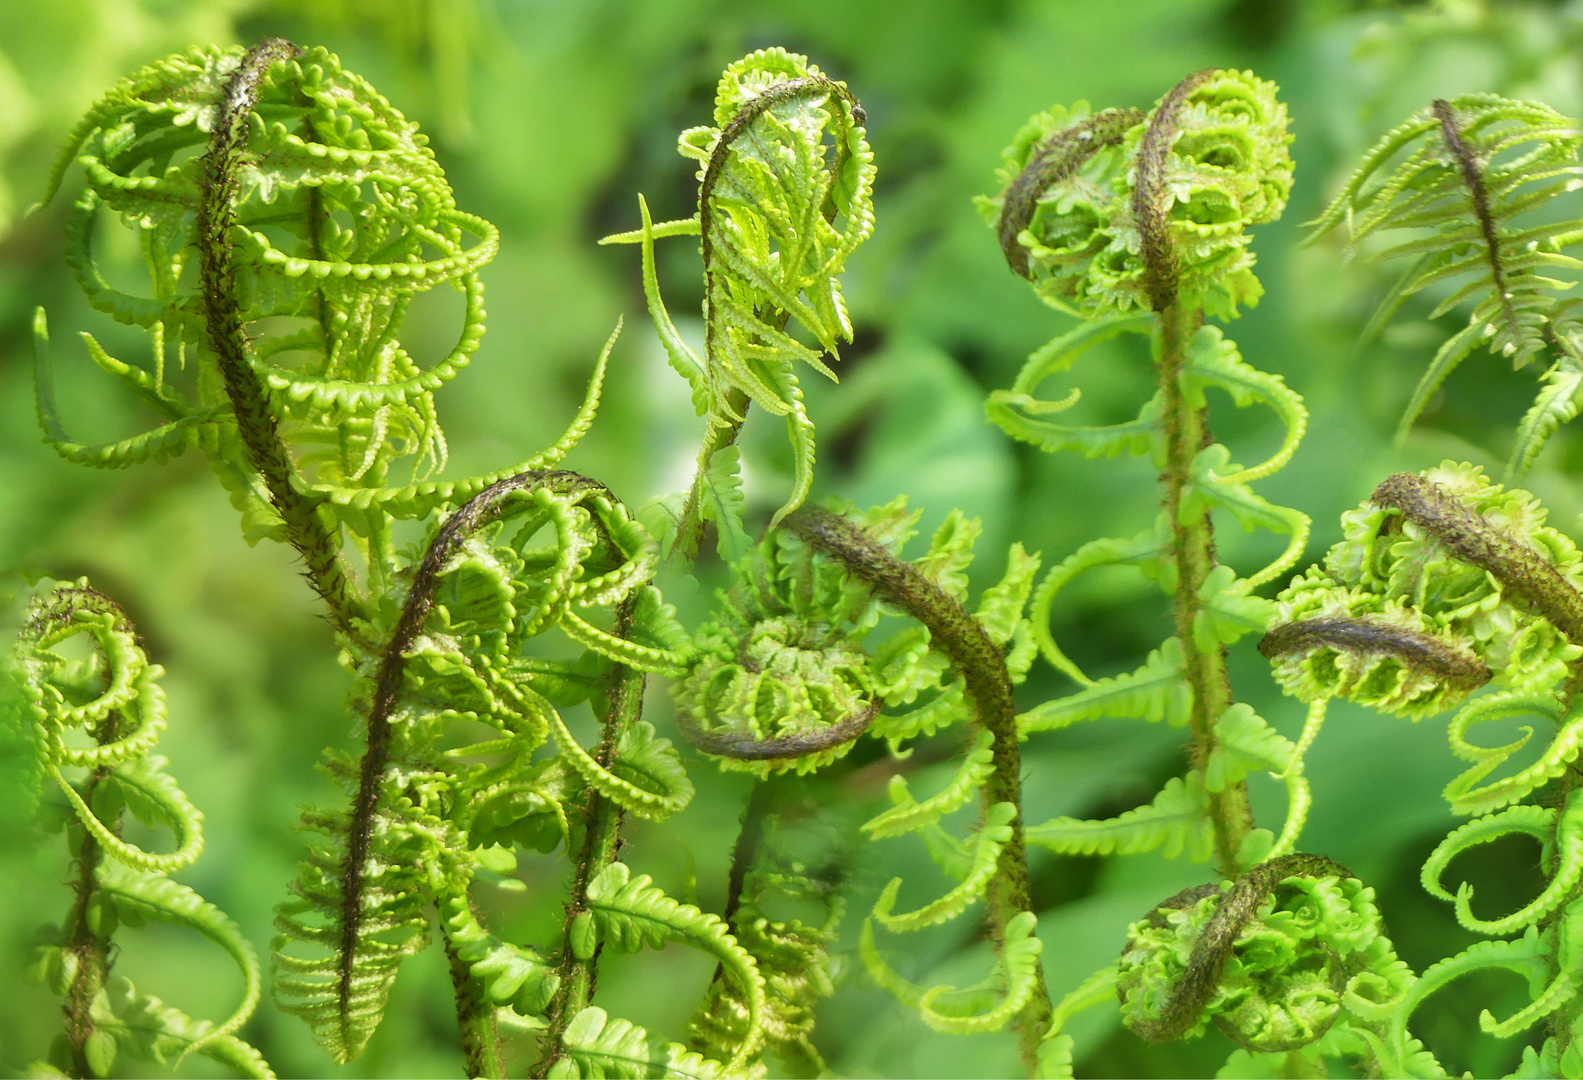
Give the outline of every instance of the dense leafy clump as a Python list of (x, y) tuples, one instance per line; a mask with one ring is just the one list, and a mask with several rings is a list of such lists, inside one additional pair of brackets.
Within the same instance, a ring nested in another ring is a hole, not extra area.
[[(804, 501), (813, 483), (814, 431), (796, 375), (799, 363), (835, 380), (821, 354), (836, 356), (839, 340), (851, 340), (853, 330), (840, 284), (847, 257), (872, 234), (874, 165), (863, 126), (865, 114), (844, 83), (829, 79), (803, 56), (772, 47), (752, 53), (725, 69), (715, 94), (714, 125), (687, 129), (678, 140), (680, 154), (699, 163), (699, 211), (694, 217), (655, 226), (641, 197), (642, 228), (603, 241), (642, 244), (644, 285), (649, 310), (672, 366), (689, 381), (695, 412), (709, 421), (694, 483), (665, 537), (667, 550), (673, 535), (681, 539), (685, 559), (695, 556), (704, 520), (716, 521), (722, 554), (735, 559), (747, 550), (738, 459), (732, 447), (749, 403), (785, 419), (795, 455), (792, 491), (774, 518), (777, 523)], [(701, 356), (678, 332), (661, 299), (652, 250), (654, 238), (699, 235), (704, 266), (704, 342)], [(787, 329), (793, 322), (819, 347), (815, 349)]]
[[(1091, 317), (1120, 314), (1151, 306), (1137, 195), (1141, 174), (1137, 159), (1152, 118), (1132, 110), (1091, 111), (1085, 102), (1068, 109), (1057, 106), (1032, 118), (1008, 147), (1000, 177), (1005, 189), (999, 197), (980, 199), (980, 209), (999, 228), (1006, 257), (1046, 301)], [(1293, 182), (1286, 109), (1275, 97), (1275, 85), (1249, 73), (1222, 70), (1202, 73), (1176, 102), (1176, 122), (1166, 141), (1149, 153), (1165, 155), (1158, 165), (1158, 193), (1144, 192), (1165, 218), (1180, 290), (1191, 295), (1190, 305), (1224, 317), (1257, 302), (1263, 291), (1253, 273), (1248, 227), (1279, 218)]]

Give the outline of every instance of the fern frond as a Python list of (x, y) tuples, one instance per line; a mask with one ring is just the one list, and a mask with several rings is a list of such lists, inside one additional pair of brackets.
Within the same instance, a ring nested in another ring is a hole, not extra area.
[(668, 941), (684, 942), (713, 955), (745, 995), (746, 1028), (726, 1071), (738, 1069), (755, 1054), (763, 1037), (764, 981), (752, 956), (738, 944), (722, 920), (691, 905), (679, 903), (654, 886), (648, 874), (632, 878), (626, 865), (615, 861), (605, 868), (588, 886), (587, 909), (573, 923), (570, 947), (580, 956), (591, 956), (597, 940), (631, 953), (646, 946), (659, 948)]
[[(1509, 934), (1542, 921), (1566, 902), (1583, 876), (1583, 804), (1572, 798), (1559, 823), (1556, 809), (1524, 805), (1514, 806), (1467, 823), (1448, 834), (1427, 858), (1421, 872), (1421, 881), (1427, 893), (1454, 904), (1458, 922), (1467, 929), (1490, 936)], [(1528, 835), (1553, 848), (1546, 863), (1552, 877), (1540, 893), (1520, 909), (1498, 919), (1478, 919), (1471, 911), (1473, 885), (1464, 882), (1453, 897), (1441, 884), (1442, 874), (1455, 856), (1480, 844), (1491, 843), (1513, 833)]]
[(1166, 858), (1184, 854), (1194, 862), (1206, 860), (1212, 851), (1213, 838), (1207, 817), (1207, 798), (1201, 777), (1190, 773), (1186, 778), (1172, 777), (1151, 803), (1107, 820), (1087, 820), (1063, 817), (1026, 827), (1026, 841), (1060, 853), (1092, 855), (1135, 854), (1162, 848)]
[[(1400, 229), (1415, 230), (1415, 238), (1370, 254), (1372, 258), (1414, 257), (1371, 321), (1370, 332), (1381, 327), (1408, 298), (1430, 289), (1440, 300), (1431, 318), (1468, 304), (1469, 326), (1442, 345), (1409, 405), (1397, 434), (1404, 437), (1431, 395), (1461, 360), (1480, 344), (1521, 368), (1571, 332), (1575, 319), (1556, 295), (1574, 284), (1548, 276), (1558, 269), (1577, 270), (1583, 262), (1562, 253), (1564, 245), (1576, 242), (1580, 220), (1534, 221), (1527, 216), (1576, 188), (1583, 170), (1577, 163), (1583, 128), (1547, 107), (1488, 94), (1477, 94), (1433, 103), (1381, 139), (1314, 225), (1316, 237), (1346, 221), (1349, 233), (1346, 255), (1353, 256), (1371, 237)], [(1537, 420), (1520, 440), (1509, 474), (1521, 475), (1548, 433)], [(1564, 420), (1552, 411), (1551, 430)]]
[(982, 897), (996, 871), (1001, 851), (1012, 836), (1011, 822), (1017, 817), (1016, 808), (1008, 803), (997, 803), (989, 808), (975, 837), (966, 874), (951, 891), (918, 909), (900, 914), (892, 911), (903, 880), (895, 877), (881, 893), (874, 906), (872, 917), (894, 933), (911, 932), (954, 919)]
[(662, 1046), (652, 1042), (646, 1030), (624, 1019), (612, 1018), (600, 1007), (589, 1006), (578, 1013), (567, 1026), (563, 1041), (566, 1055), (546, 1074), (553, 1078), (596, 1080), (603, 1078), (638, 1080), (652, 1076), (690, 1080), (720, 1080), (724, 1077), (742, 1074), (674, 1043)]

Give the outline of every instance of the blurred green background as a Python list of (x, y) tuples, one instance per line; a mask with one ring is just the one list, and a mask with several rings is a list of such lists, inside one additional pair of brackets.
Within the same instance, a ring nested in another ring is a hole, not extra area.
[[(166, 676), (173, 723), (160, 748), (207, 821), (208, 852), (183, 879), (228, 912), (266, 953), (272, 908), (295, 873), (297, 804), (335, 795), (312, 768), (325, 744), (350, 745), (331, 637), (285, 550), (245, 546), (228, 502), (199, 457), (112, 474), (68, 466), (41, 444), (32, 409), (30, 321), (36, 304), (50, 309), (63, 412), (77, 437), (98, 442), (141, 431), (149, 417), (91, 364), (71, 331), (92, 328), (115, 353), (141, 344), (87, 309), (61, 258), (71, 190), (25, 217), (71, 124), (115, 80), (169, 51), (278, 35), (331, 48), (431, 133), (463, 207), (502, 227), (501, 255), (485, 271), (491, 328), (474, 366), (440, 396), (455, 475), (498, 467), (553, 439), (572, 413), (601, 341), (625, 317), (599, 424), (569, 462), (633, 503), (684, 484), (700, 426), (652, 338), (632, 248), (597, 248), (598, 236), (633, 227), (642, 190), (660, 218), (689, 215), (696, 199), (692, 168), (673, 152), (678, 131), (706, 121), (719, 69), (748, 50), (776, 43), (806, 54), (863, 99), (879, 172), (876, 236), (851, 259), (847, 286), (858, 337), (838, 366), (843, 383), (808, 387), (821, 453), (819, 490), (867, 504), (908, 492), (930, 526), (954, 506), (984, 519), (976, 586), (995, 580), (1013, 538), (1054, 562), (1095, 536), (1129, 535), (1151, 522), (1160, 495), (1147, 463), (1043, 456), (1011, 443), (982, 419), (985, 392), (1008, 385), (1027, 353), (1070, 324), (1009, 273), (970, 199), (991, 187), (1001, 150), (1029, 114), (1056, 101), (1146, 107), (1183, 75), (1204, 66), (1246, 66), (1280, 83), (1291, 112), (1298, 182), (1286, 218), (1256, 238), (1265, 302), (1228, 330), (1254, 365), (1280, 373), (1307, 397), (1313, 424), (1293, 464), (1260, 490), (1314, 516), (1313, 558), (1339, 536), (1337, 518), (1388, 473), (1458, 457), (1497, 470), (1535, 383), (1488, 355), (1470, 358), (1402, 449), (1388, 439), (1417, 375), (1448, 330), (1411, 307), (1381, 342), (1359, 350), (1355, 337), (1383, 284), (1378, 269), (1342, 265), (1333, 243), (1297, 252), (1300, 229), (1372, 139), (1435, 97), (1493, 89), (1583, 113), (1583, 3), (1460, 0), (1402, 5), (1316, 0), (547, 0), (3, 0), (0, 4), (0, 566), (90, 578), (129, 609)], [(1457, 770), (1437, 721), (1414, 725), (1338, 706), (1309, 760), (1316, 805), (1302, 846), (1340, 860), (1373, 884), (1402, 955), (1418, 969), (1472, 941), (1417, 884), (1418, 865), (1453, 823), (1437, 793)], [(823, 1008), (817, 1042), (838, 1075), (974, 1076), (1008, 1073), (1016, 1061), (1009, 1036), (934, 1036), (858, 975), (854, 932), (878, 887), (899, 872), (921, 896), (937, 882), (920, 849), (899, 840), (853, 855), (841, 987)], [(1165, 896), (1208, 877), (1205, 867), (1148, 855), (1113, 861), (1034, 855), (1047, 973), (1058, 996), (1118, 952), (1125, 925)], [(1027, 817), (1112, 815), (1145, 801), (1182, 766), (1181, 732), (1129, 720), (1046, 736), (1026, 751)], [(0, 850), (0, 1071), (43, 1057), (59, 1017), (54, 998), (18, 978), (35, 927), (65, 914), (67, 869), (58, 836), (39, 849), (6, 835)], [(670, 891), (718, 910), (746, 783), (694, 760), (697, 802), (665, 826), (633, 825), (625, 858)], [(1085, 581), (1060, 604), (1054, 632), (1092, 676), (1130, 669), (1171, 630), (1155, 586), (1117, 572)], [(448, 979), (433, 951), (403, 969), (385, 1025), (349, 1075), (460, 1075)], [(239, 992), (227, 959), (189, 934), (152, 928), (124, 935), (117, 970), (200, 1017), (224, 1014)], [(1457, 984), (1420, 1012), (1415, 1028), (1450, 1068), (1488, 1075), (1512, 1068), (1523, 1043), (1477, 1037), (1478, 1011), (1510, 1012), (1526, 998), (1518, 978), (1480, 977)], [(605, 961), (600, 1004), (675, 1038), (710, 974), (700, 956), (676, 950)], [(1076, 1021), (1079, 1076), (1210, 1075), (1232, 1047), (1215, 1032), (1196, 1043), (1146, 1048), (1101, 1008)], [(1088, 355), (1073, 378), (1095, 423), (1130, 417), (1150, 390), (1146, 355), (1126, 341)], [(558, 922), (563, 862), (525, 859), (528, 893), (480, 896), (514, 940), (548, 944)], [(1511, 840), (1457, 863), (1485, 911), (1510, 910), (1537, 891), (1536, 847)], [(264, 1005), (245, 1032), (283, 1075), (334, 1075), (301, 1023)], [(1558, 526), (1576, 534), (1583, 441), (1563, 431), (1530, 476)], [(841, 778), (806, 789), (836, 824), (863, 821), (883, 799), (885, 760), (867, 750)], [(921, 951), (895, 962), (918, 981), (976, 981), (987, 954), (963, 929), (907, 942)], [(746, 436), (750, 508), (763, 518), (791, 482), (779, 425), (751, 423)], [(1233, 652), (1238, 693), (1294, 737), (1302, 721), (1247, 640)], [(695, 315), (702, 294), (694, 244), (663, 245), (660, 275), (672, 313)], [(1247, 461), (1277, 438), (1269, 417), (1220, 408), (1215, 429)], [(1246, 568), (1273, 542), (1223, 524), (1222, 557)], [(1278, 829), (1284, 806), (1274, 783), (1255, 789), (1261, 824)], [(1071, 689), (1045, 668), (1020, 691), (1028, 704)], [(445, 341), (445, 310), (412, 332), (418, 351)], [(922, 785), (950, 766), (912, 763)], [(652, 713), (665, 732), (667, 700), (656, 694)], [(122, 1060), (134, 1075), (168, 1072)], [(694, 622), (701, 602), (679, 597)]]

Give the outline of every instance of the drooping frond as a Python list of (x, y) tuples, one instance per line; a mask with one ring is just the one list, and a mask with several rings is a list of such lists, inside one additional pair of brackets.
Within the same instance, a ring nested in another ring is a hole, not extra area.
[[(1473, 349), (1482, 346), (1521, 367), (1548, 353), (1552, 364), (1577, 351), (1579, 329), (1575, 300), (1561, 298), (1575, 283), (1554, 274), (1583, 268), (1583, 262), (1563, 250), (1583, 239), (1583, 217), (1557, 212), (1557, 199), (1580, 186), (1583, 126), (1545, 106), (1486, 93), (1435, 102), (1384, 136), (1369, 152), (1329, 208), (1313, 224), (1316, 237), (1344, 223), (1348, 228), (1347, 258), (1364, 251), (1370, 259), (1406, 258), (1410, 261), (1369, 322), (1368, 337), (1384, 327), (1410, 297), (1426, 292), (1436, 303), (1431, 319), (1461, 307), (1468, 310), (1468, 325), (1441, 345), (1405, 411), (1398, 434), (1404, 436), (1440, 385)], [(1569, 418), (1552, 384), (1520, 433), (1507, 474), (1514, 477), (1524, 472), (1554, 427)], [(1371, 241), (1392, 234), (1381, 246)]]

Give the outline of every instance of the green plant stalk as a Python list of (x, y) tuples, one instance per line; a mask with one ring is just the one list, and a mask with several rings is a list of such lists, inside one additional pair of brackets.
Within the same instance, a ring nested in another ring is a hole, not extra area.
[[(1001, 851), (987, 899), (992, 938), (999, 950), (1008, 922), (1022, 912), (1034, 912), (1021, 813), (1021, 754), (1011, 682), (1002, 654), (972, 614), (911, 565), (889, 553), (842, 516), (807, 506), (790, 516), (787, 525), (814, 548), (840, 561), (884, 598), (900, 606), (930, 630), (932, 647), (948, 655), (963, 673), (965, 693), (972, 704), (976, 721), (992, 735), (993, 770), (984, 787), (984, 809), (1007, 801), (1019, 811), (1011, 823), (1012, 835)], [(1038, 1051), (1053, 1009), (1042, 973), (1031, 1000), (1012, 1022), (1018, 1036), (1024, 1065), (1032, 1073), (1037, 1067)]]
[[(691, 568), (701, 552), (706, 524), (702, 516), (702, 494), (713, 455), (736, 442), (744, 422), (751, 401), (744, 392), (733, 387), (727, 390), (727, 403), (736, 419), (716, 423), (712, 417), (698, 453), (695, 478), (683, 507), (671, 556), (674, 563), (683, 572)], [(788, 318), (783, 312), (779, 320), (782, 327)]]
[[(1202, 607), (1200, 590), (1217, 563), (1213, 526), (1207, 507), (1184, 520), (1182, 504), (1191, 480), (1190, 465), (1197, 452), (1211, 441), (1206, 411), (1189, 403), (1181, 387), (1187, 344), (1203, 320), (1200, 312), (1187, 313), (1174, 301), (1159, 314), (1157, 368), (1164, 404), (1165, 468), (1161, 478), (1166, 487), (1164, 507), (1171, 529), (1171, 553), (1178, 573), (1173, 603), (1177, 634), (1182, 645), (1184, 673), (1194, 698), (1189, 723), (1193, 738), (1189, 750), (1192, 768), (1202, 773), (1216, 747), (1215, 722), (1233, 702), (1224, 648), (1200, 649), (1194, 632)], [(1217, 857), (1225, 876), (1240, 876), (1239, 848), (1253, 826), (1245, 780), (1208, 794), (1209, 810)]]
[(260, 83), (272, 64), (297, 56), (298, 48), (284, 39), (270, 38), (249, 50), (227, 83), (221, 99), (202, 174), (197, 219), (198, 246), (206, 332), (226, 388), (242, 442), (284, 524), (288, 542), (301, 554), (309, 583), (327, 605), (337, 628), (349, 635), (363, 605), (354, 594), (332, 526), (320, 512), (320, 502), (305, 493), (296, 465), (282, 438), (266, 392), (249, 360), (250, 345), (237, 300), (231, 235), (236, 223), (232, 201), (237, 188), (237, 168), (243, 159), (241, 144), (257, 101)]
[[(74, 900), (67, 921), (63, 952), (76, 958), (77, 968), (62, 1007), (71, 1076), (88, 1078), (96, 1075), (87, 1062), (86, 1044), (96, 1031), (91, 1012), (93, 1002), (107, 982), (110, 966), (110, 939), (94, 932), (89, 923), (88, 908), (97, 890), (97, 873), (102, 857), (99, 841), (73, 817), (69, 825), (70, 832), (80, 834), (76, 860), (78, 872), (73, 888)], [(91, 807), (97, 787), (110, 773), (110, 766), (101, 766), (90, 771), (82, 793), (84, 799)], [(113, 716), (96, 730), (96, 741), (102, 745), (116, 740)], [(113, 832), (119, 833), (119, 822), (111, 826)]]
[[(590, 786), (587, 797), (583, 843), (575, 865), (574, 878), (565, 909), (562, 938), (564, 944), (559, 967), (560, 983), (546, 1013), (547, 1026), (540, 1042), (541, 1056), (531, 1075), (543, 1078), (564, 1053), (563, 1037), (567, 1024), (591, 1002), (597, 986), (598, 965), (603, 946), (601, 942), (586, 961), (576, 957), (570, 945), (570, 929), (574, 920), (588, 909), (588, 886), (602, 870), (617, 860), (624, 814), (621, 807)], [(603, 721), (603, 736), (594, 757), (602, 769), (608, 769), (616, 757), (621, 736), (641, 719), (646, 679), (644, 673), (619, 665), (613, 674), (607, 694), (607, 711)], [(630, 626), (631, 604), (629, 600), (616, 609), (615, 632), (624, 637)]]
[(484, 999), (477, 979), (473, 977), (470, 966), (456, 953), (445, 919), (440, 919), (439, 923), (456, 1000), (459, 1035), (467, 1074), (470, 1078), (487, 1077), (504, 1079), (507, 1075), (503, 1051), (493, 1008)]

